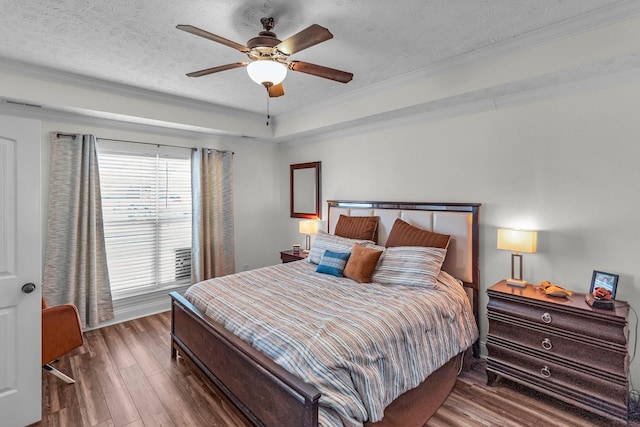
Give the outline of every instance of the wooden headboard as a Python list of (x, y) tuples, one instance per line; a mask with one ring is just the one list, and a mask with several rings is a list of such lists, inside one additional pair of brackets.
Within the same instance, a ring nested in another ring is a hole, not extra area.
[(446, 258), (442, 269), (463, 282), (472, 303), (475, 318), (478, 323), (479, 293), (480, 286), (479, 263), (479, 210), (481, 205), (477, 203), (429, 203), (328, 200), (328, 232), (332, 234), (340, 215), (355, 216), (376, 216), (380, 217), (378, 229), (378, 244), (384, 245), (395, 220), (399, 217), (410, 224), (420, 228), (451, 236)]

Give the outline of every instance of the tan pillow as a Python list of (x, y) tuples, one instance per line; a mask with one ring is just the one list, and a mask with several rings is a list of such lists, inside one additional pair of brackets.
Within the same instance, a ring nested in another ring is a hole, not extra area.
[(415, 227), (398, 218), (394, 223), (386, 243), (386, 247), (413, 246), (432, 247), (445, 249), (448, 247), (450, 236), (433, 232)]
[(372, 249), (356, 243), (353, 247), (351, 255), (343, 271), (343, 276), (355, 280), (361, 283), (369, 283), (374, 270), (379, 259), (383, 251)]
[(336, 225), (334, 232), (334, 235), (352, 239), (370, 240), (377, 242), (379, 216), (347, 216), (341, 214)]

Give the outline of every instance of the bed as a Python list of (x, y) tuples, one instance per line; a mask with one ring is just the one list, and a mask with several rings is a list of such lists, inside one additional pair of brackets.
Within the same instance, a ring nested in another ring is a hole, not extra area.
[[(210, 284), (198, 284), (190, 289), (189, 300), (172, 292), (172, 358), (179, 351), (191, 359), (255, 425), (276, 426), (365, 425), (374, 427), (424, 425), (450, 393), (462, 361), (462, 353), (469, 354), (472, 342), (468, 336), (461, 343), (443, 345), (447, 352), (440, 348), (430, 352), (441, 355), (436, 366), (404, 369), (412, 375), (390, 374), (404, 378), (394, 394), (383, 390), (380, 401), (375, 400), (378, 390), (352, 372), (345, 373), (342, 355), (335, 374), (316, 375), (304, 367), (310, 365), (319, 372), (324, 372), (324, 363), (335, 363), (329, 357), (337, 344), (321, 343), (316, 350), (311, 350), (317, 334), (308, 328), (308, 324), (322, 323), (319, 319), (302, 320), (305, 308), (299, 308), (300, 323), (296, 324), (297, 315), (294, 309), (283, 310), (274, 303), (255, 312), (250, 310), (260, 305), (262, 285), (255, 285), (261, 280), (286, 291), (277, 298), (287, 304), (314, 299), (306, 296), (329, 292), (333, 293), (323, 297), (338, 300), (342, 294), (350, 305), (352, 295), (369, 292), (366, 298), (351, 308), (355, 315), (351, 316), (348, 310), (337, 317), (347, 319), (336, 328), (348, 330), (352, 323), (371, 315), (364, 323), (376, 325), (376, 318), (384, 316), (375, 310), (393, 306), (390, 302), (402, 300), (409, 291), (401, 290), (393, 297), (391, 288), (333, 278), (316, 286), (313, 282), (323, 274), (313, 273), (317, 266), (304, 260), (213, 280), (218, 289), (209, 288)], [(342, 217), (377, 217), (377, 245), (385, 245), (397, 219), (419, 228), (450, 236), (437, 288), (451, 288), (452, 295), (462, 294), (472, 313), (466, 321), (474, 323), (475, 333), (472, 338), (477, 339), (478, 297), (479, 282), (478, 261), (479, 243), (478, 236), (479, 204), (465, 204), (328, 201), (328, 237), (318, 236), (315, 240), (330, 239)], [(266, 332), (275, 341), (259, 350), (254, 345), (263, 341), (260, 323), (272, 323), (268, 312), (280, 310), (282, 328), (291, 324), (290, 342), (284, 342), (278, 332)], [(238, 310), (240, 318), (219, 317), (227, 303), (223, 289), (226, 280), (235, 280), (235, 287), (246, 305)], [(340, 384), (349, 382), (346, 397), (335, 397), (324, 381), (325, 376), (336, 376)], [(298, 358), (297, 353), (280, 353), (289, 347), (294, 351), (309, 352), (310, 363)], [(342, 344), (343, 337), (337, 340), (350, 353), (357, 354), (358, 343)], [(369, 308), (365, 302), (379, 294), (390, 303), (373, 302)], [(413, 303), (397, 302), (407, 313), (414, 313)], [(207, 294), (217, 300), (209, 305), (201, 301)], [(379, 343), (366, 341), (361, 348), (378, 347)], [(376, 327), (384, 328), (393, 321), (385, 320)], [(420, 349), (408, 359), (420, 359)], [(256, 325), (248, 326), (249, 320), (258, 318)], [(293, 279), (297, 275), (306, 275), (307, 280)], [(404, 344), (413, 333), (398, 340)], [(358, 305), (362, 305), (363, 313), (357, 314)], [(299, 281), (289, 285), (288, 278)], [(453, 325), (464, 322), (448, 320)], [(314, 307), (307, 312), (318, 312)]]

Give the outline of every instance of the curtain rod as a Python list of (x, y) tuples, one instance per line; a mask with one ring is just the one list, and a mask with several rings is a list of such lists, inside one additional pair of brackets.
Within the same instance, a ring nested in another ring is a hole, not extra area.
[(165, 144), (153, 143), (137, 141), (125, 140), (117, 139), (103, 138), (99, 138), (99, 137), (96, 139), (101, 140), (119, 142), (131, 143), (149, 145), (160, 147), (160, 146), (171, 147), (180, 148), (191, 149), (195, 149), (195, 147), (188, 147), (180, 146)]
[[(137, 141), (125, 140), (118, 139), (100, 138), (95, 139), (101, 140), (119, 142), (131, 143), (140, 144), (151, 145), (159, 147), (161, 146), (170, 147), (190, 149), (194, 150), (198, 148), (194, 147), (187, 147), (174, 145), (164, 144), (153, 143)], [(57, 135), (58, 138), (62, 136), (76, 138), (76, 134), (71, 134), (58, 132)], [(235, 156), (235, 152), (230, 152)], [(222, 152), (225, 150), (216, 150)], [(213, 148), (206, 148), (210, 150)]]
[[(151, 143), (147, 142), (135, 141), (115, 139), (103, 138), (96, 138), (99, 140), (130, 143), (140, 144), (151, 145), (159, 147), (161, 146), (178, 148), (182, 148), (195, 150), (198, 148), (196, 147), (188, 147), (166, 144)], [(205, 147), (209, 150), (215, 150), (220, 152), (224, 152), (226, 150), (219, 150), (211, 148)], [(232, 155), (235, 155), (235, 152), (231, 151)]]
[(57, 138), (60, 138), (61, 136), (74, 138), (74, 139), (76, 138), (76, 134), (70, 134), (57, 132), (59, 133), (56, 134)]

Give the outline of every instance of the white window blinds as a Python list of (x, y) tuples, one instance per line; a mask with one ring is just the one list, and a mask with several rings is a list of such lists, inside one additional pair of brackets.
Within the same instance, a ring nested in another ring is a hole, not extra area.
[(98, 150), (107, 260), (112, 292), (114, 299), (176, 285), (189, 283), (191, 271), (191, 210), (190, 149), (108, 141), (100, 140)]

